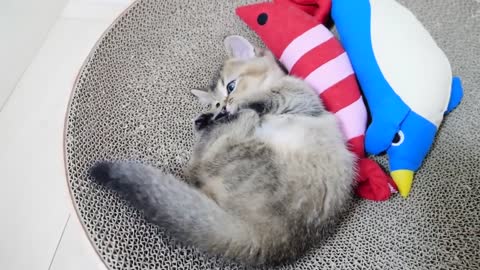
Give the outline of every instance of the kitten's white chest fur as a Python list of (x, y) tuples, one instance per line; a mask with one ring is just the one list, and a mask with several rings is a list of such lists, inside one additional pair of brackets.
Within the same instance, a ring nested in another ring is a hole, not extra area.
[(308, 143), (307, 129), (308, 125), (304, 125), (310, 120), (300, 117), (295, 117), (286, 115), (267, 117), (260, 126), (256, 128), (255, 133), (256, 137), (277, 147), (274, 148), (287, 150), (293, 150), (301, 148)]

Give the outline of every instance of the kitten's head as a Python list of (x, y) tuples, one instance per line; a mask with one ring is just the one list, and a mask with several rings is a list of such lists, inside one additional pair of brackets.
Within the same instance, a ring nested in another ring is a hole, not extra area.
[(273, 84), (286, 74), (271, 52), (267, 50), (254, 47), (251, 43), (241, 36), (228, 36), (224, 41), (225, 46), (228, 56), (220, 72), (218, 80), (209, 89), (201, 90), (192, 90), (193, 94), (198, 97), (199, 101), (203, 104), (212, 106), (212, 110), (226, 109), (228, 113), (235, 113), (239, 106), (251, 102), (259, 95), (264, 95), (266, 91), (270, 91)]

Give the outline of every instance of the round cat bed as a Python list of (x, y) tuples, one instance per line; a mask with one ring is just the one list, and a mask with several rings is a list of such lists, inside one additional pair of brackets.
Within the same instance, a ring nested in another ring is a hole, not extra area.
[[(234, 15), (234, 7), (255, 1), (240, 0), (236, 1), (166, 1), (144, 0), (137, 2), (122, 15), (104, 35), (85, 63), (76, 82), (67, 117), (65, 142), (67, 175), (73, 201), (86, 231), (99, 255), (110, 269), (242, 269), (241, 266), (225, 263), (219, 258), (208, 258), (194, 248), (176, 244), (163, 230), (145, 221), (141, 213), (133, 209), (117, 195), (92, 183), (87, 176), (87, 170), (96, 160), (105, 159), (139, 160), (177, 174), (187, 161), (193, 144), (192, 119), (202, 109), (190, 93), (190, 89), (208, 85), (224, 59), (223, 38), (231, 34), (243, 35), (260, 46), (260, 40)], [(378, 203), (356, 200), (334, 233), (298, 261), (282, 269), (480, 269), (480, 155), (479, 132), (480, 99), (479, 54), (480, 3), (476, 1), (430, 1), (402, 0), (424, 23), (450, 58), (456, 75), (462, 76), (466, 94), (461, 105), (446, 118), (432, 150), (416, 177), (411, 196), (405, 200), (397, 196), (386, 202)], [(384, 166), (385, 158), (378, 158)]]

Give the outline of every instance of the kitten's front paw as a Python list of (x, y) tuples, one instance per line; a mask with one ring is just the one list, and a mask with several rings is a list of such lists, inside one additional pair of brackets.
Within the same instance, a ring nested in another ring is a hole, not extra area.
[(267, 105), (265, 102), (261, 101), (256, 101), (258, 102), (252, 102), (247, 104), (246, 107), (253, 110), (259, 114), (262, 115), (266, 113), (267, 111)]
[(198, 131), (203, 129), (208, 126), (212, 122), (214, 114), (212, 113), (206, 113), (199, 115), (194, 121), (194, 125), (196, 130)]

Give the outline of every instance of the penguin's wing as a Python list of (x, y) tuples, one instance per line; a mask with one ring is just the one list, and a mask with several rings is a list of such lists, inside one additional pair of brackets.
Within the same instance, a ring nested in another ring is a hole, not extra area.
[(387, 150), (391, 145), (395, 135), (399, 130), (403, 121), (408, 114), (410, 110), (405, 104), (399, 103), (391, 106), (383, 106), (379, 109), (377, 108), (372, 114), (372, 122), (367, 129), (365, 136), (365, 149), (367, 153), (375, 155)]
[(458, 106), (461, 101), (463, 97), (463, 89), (462, 84), (460, 78), (456, 77), (454, 77), (452, 81), (452, 85), (449, 103), (446, 111), (445, 114), (449, 113)]

